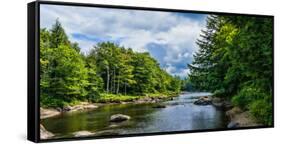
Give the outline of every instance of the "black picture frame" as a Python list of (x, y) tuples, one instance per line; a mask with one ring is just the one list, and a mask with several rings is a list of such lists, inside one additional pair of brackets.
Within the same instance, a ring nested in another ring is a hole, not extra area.
[[(169, 134), (192, 133), (203, 132), (221, 131), (236, 130), (254, 129), (265, 128), (274, 128), (274, 15), (246, 14), (240, 13), (218, 12), (205, 11), (187, 10), (176, 9), (158, 8), (142, 7), (132, 6), (110, 5), (97, 4), (81, 3), (65, 2), (47, 1), (35, 1), (27, 4), (28, 24), (28, 74), (28, 102), (27, 106), (28, 110), (27, 123), (28, 127), (27, 134), (27, 139), (34, 142), (52, 142), (57, 141), (80, 140), (90, 139), (113, 138), (140, 136), (162, 135)], [(158, 11), (169, 12), (183, 12), (201, 14), (213, 14), (224, 15), (247, 16), (264, 17), (269, 18), (273, 20), (273, 24), (272, 26), (273, 30), (272, 39), (273, 46), (272, 53), (273, 53), (272, 60), (272, 70), (273, 78), (272, 82), (273, 88), (273, 96), (272, 101), (273, 113), (272, 126), (244, 127), (229, 129), (224, 128), (218, 129), (213, 129), (195, 130), (168, 132), (146, 133), (135, 134), (117, 135), (97, 136), (83, 137), (79, 137), (52, 139), (41, 140), (40, 137), (40, 73), (40, 65), (39, 61), (40, 57), (40, 47), (39, 43), (40, 31), (40, 4), (56, 5), (61, 5), (85, 7), (108, 8), (115, 9), (138, 10)]]

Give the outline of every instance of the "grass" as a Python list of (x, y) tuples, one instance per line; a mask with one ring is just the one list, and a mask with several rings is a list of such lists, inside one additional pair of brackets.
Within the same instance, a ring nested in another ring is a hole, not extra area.
[(167, 98), (172, 97), (177, 95), (177, 93), (172, 92), (168, 92), (166, 93), (153, 93), (152, 95), (152, 93), (141, 95), (130, 95), (114, 94), (102, 93), (98, 99), (97, 97), (97, 99), (93, 101), (95, 102), (101, 103), (114, 102), (131, 102), (145, 97), (154, 98)]

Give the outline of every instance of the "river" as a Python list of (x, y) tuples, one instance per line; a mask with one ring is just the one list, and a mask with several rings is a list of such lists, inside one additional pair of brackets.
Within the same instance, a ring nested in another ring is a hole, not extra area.
[[(73, 137), (73, 133), (79, 131), (88, 131), (97, 133), (97, 135), (116, 135), (129, 134), (144, 133), (165, 132), (176, 131), (197, 130), (221, 128), (226, 128), (226, 120), (224, 112), (211, 105), (203, 106), (194, 105), (193, 103), (196, 97), (210, 95), (210, 93), (183, 93), (173, 99), (174, 100), (159, 102), (167, 106), (164, 108), (153, 108), (153, 104), (115, 104), (105, 105), (90, 111), (68, 113), (53, 117), (42, 120), (41, 122), (45, 127), (46, 129), (55, 134), (57, 138), (62, 137)], [(115, 123), (109, 122), (110, 116), (117, 113), (128, 115), (132, 118), (131, 119), (121, 123)]]

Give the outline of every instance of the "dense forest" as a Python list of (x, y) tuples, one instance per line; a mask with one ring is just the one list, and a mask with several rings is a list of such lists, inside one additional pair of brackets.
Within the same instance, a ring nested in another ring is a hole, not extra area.
[(192, 85), (194, 87), (198, 90), (204, 90), (212, 92), (215, 96), (230, 99), (234, 105), (249, 111), (256, 119), (265, 124), (270, 125), (272, 124), (272, 109), (273, 69), (272, 71), (273, 65), (272, 61), (273, 41), (272, 37), (273, 31), (273, 23), (272, 18), (244, 16), (222, 16), (210, 15), (207, 19), (206, 29), (202, 30), (202, 33), (197, 42), (199, 50), (194, 56), (194, 61), (189, 66), (191, 72), (189, 78)]
[(159, 63), (146, 52), (143, 53), (135, 52), (130, 48), (121, 47), (111, 42), (101, 42), (96, 45), (86, 54), (81, 52), (78, 44), (70, 41), (63, 28), (60, 22), (57, 20), (50, 30), (44, 28), (40, 30), (40, 85), (41, 105), (48, 107), (62, 107), (84, 101), (99, 102), (104, 101), (133, 99), (144, 96), (174, 95), (180, 92), (181, 85), (181, 81), (179, 77), (170, 75), (160, 67)]
[(226, 16), (208, 15), (206, 22), (206, 28), (202, 29), (201, 35), (196, 42), (200, 49), (194, 54), (194, 61), (186, 66), (191, 70), (184, 79), (176, 76), (172, 76), (162, 69), (157, 61), (147, 52), (142, 53), (133, 51), (132, 48), (123, 47), (111, 42), (102, 42), (95, 45), (86, 54), (81, 52), (78, 43), (71, 42), (65, 32), (60, 22), (57, 20), (49, 31), (44, 28), (40, 30), (40, 85), (41, 105), (47, 107), (63, 107), (69, 105), (73, 105), (82, 101), (99, 102), (103, 102), (115, 100), (120, 101), (135, 99), (146, 96), (174, 95), (178, 94), (181, 90), (192, 91), (204, 91), (213, 93), (214, 96), (230, 100), (232, 104), (250, 112), (258, 121), (264, 124), (271, 125), (272, 121), (273, 65), (272, 57), (273, 45), (273, 27), (272, 29), (273, 22), (271, 18), (246, 16)]

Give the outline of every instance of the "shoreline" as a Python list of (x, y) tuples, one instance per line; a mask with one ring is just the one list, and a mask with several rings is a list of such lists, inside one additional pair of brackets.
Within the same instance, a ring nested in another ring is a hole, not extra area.
[[(53, 117), (60, 115), (64, 113), (69, 113), (79, 111), (91, 110), (96, 109), (101, 106), (105, 105), (122, 104), (132, 104), (132, 103), (136, 104), (151, 103), (155, 103), (166, 100), (171, 100), (175, 97), (179, 96), (180, 93), (175, 95), (149, 96), (141, 97), (137, 99), (128, 101), (124, 101), (112, 102), (110, 101), (99, 103), (79, 102), (81, 103), (74, 106), (67, 106), (63, 108), (46, 108), (40, 107), (40, 120)], [(49, 139), (55, 136), (54, 134), (45, 129), (45, 128), (40, 122), (40, 130), (42, 134), (42, 139)], [(91, 133), (87, 131), (82, 131), (80, 132), (74, 133), (75, 137), (83, 136), (94, 135), (94, 133)]]
[(57, 108), (52, 107), (48, 107), (46, 108), (40, 107), (40, 120), (52, 117), (57, 116), (64, 113), (69, 113), (79, 111), (92, 110), (104, 105), (121, 104), (133, 104), (152, 103), (156, 103), (162, 101), (168, 100), (172, 100), (173, 98), (178, 96), (180, 93), (178, 94), (168, 95), (150, 96), (139, 97), (139, 98), (131, 100), (123, 100), (125, 101), (117, 100), (111, 100), (99, 102), (92, 103), (86, 102), (80, 102), (79, 104), (72, 106), (68, 106), (61, 108), (57, 107)]
[(90, 110), (98, 108), (98, 106), (96, 104), (92, 103), (85, 102), (81, 102), (80, 104), (73, 106), (67, 106), (63, 108), (46, 108), (40, 107), (40, 118), (41, 120), (44, 119), (52, 117), (59, 115), (63, 113), (73, 112), (77, 111)]
[(247, 111), (243, 110), (236, 106), (233, 106), (231, 102), (228, 100), (221, 98), (216, 97), (212, 97), (212, 105), (216, 107), (217, 108), (223, 109), (225, 112), (225, 116), (227, 117), (228, 121), (227, 128), (236, 128), (249, 127), (262, 126), (262, 124), (258, 123), (251, 115), (249, 111)]
[[(206, 96), (203, 96), (195, 98), (198, 100), (202, 100), (204, 102), (208, 101), (208, 104), (200, 104), (203, 105), (212, 105), (215, 107), (223, 110), (223, 112), (227, 118), (226, 128), (230, 129), (233, 128), (247, 127), (262, 126), (262, 124), (257, 123), (253, 118), (248, 111), (244, 111), (237, 107), (235, 107), (228, 101), (224, 99), (215, 97), (214, 97), (210, 95)], [(153, 97), (145, 96), (135, 100), (131, 101), (109, 102), (109, 101), (105, 103), (95, 103), (81, 102), (80, 104), (73, 106), (69, 106), (62, 108), (40, 108), (40, 118), (41, 120), (47, 118), (53, 117), (64, 113), (69, 113), (79, 111), (88, 110), (92, 110), (104, 105), (125, 104), (133, 104), (152, 103), (156, 103), (167, 100), (171, 100), (175, 97), (180, 96), (178, 95), (171, 95), (169, 96), (161, 96)], [(72, 134), (76, 137), (84, 136), (93, 135), (99, 134), (86, 131), (79, 131)], [(55, 135), (45, 129), (41, 123), (40, 125), (40, 129), (44, 135), (48, 138), (47, 139), (52, 137)], [(183, 94), (187, 92), (185, 92), (180, 93)]]
[[(79, 104), (72, 106), (67, 106), (63, 108), (46, 108), (40, 107), (40, 120), (60, 115), (64, 113), (69, 113), (79, 111), (83, 111), (96, 109), (101, 106), (105, 105), (122, 104), (134, 104), (153, 103), (157, 103), (161, 101), (169, 100), (173, 100), (173, 98), (178, 96), (179, 94), (176, 95), (148, 96), (141, 97), (137, 99), (126, 101), (110, 101), (93, 103), (85, 102), (80, 102)], [(226, 126), (230, 128), (239, 127), (256, 126), (260, 126), (263, 124), (260, 124), (252, 117), (248, 111), (244, 111), (242, 110), (238, 107), (233, 106), (230, 101), (221, 98), (210, 96), (203, 96), (201, 99), (205, 100), (210, 101), (210, 104), (224, 111), (226, 116), (228, 119), (228, 126)], [(181, 92), (182, 93), (180, 94), (185, 93), (187, 92)], [(206, 100), (206, 97), (210, 97), (208, 98)]]
[(242, 110), (238, 107), (233, 107), (233, 108), (225, 112), (225, 113), (229, 120), (229, 122), (227, 126), (227, 128), (235, 128), (250, 127), (254, 127), (263, 126), (263, 124), (258, 123), (251, 115), (249, 111), (244, 111)]

